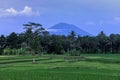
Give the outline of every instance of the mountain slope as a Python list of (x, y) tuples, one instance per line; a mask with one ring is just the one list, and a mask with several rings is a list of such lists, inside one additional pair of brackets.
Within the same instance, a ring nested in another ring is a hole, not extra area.
[(69, 35), (71, 31), (73, 31), (77, 34), (76, 35), (86, 36), (84, 35), (92, 35), (87, 32), (81, 29), (74, 25), (65, 23), (60, 23), (58, 24), (57, 24), (49, 28), (48, 30), (50, 33), (50, 34), (63, 35)]

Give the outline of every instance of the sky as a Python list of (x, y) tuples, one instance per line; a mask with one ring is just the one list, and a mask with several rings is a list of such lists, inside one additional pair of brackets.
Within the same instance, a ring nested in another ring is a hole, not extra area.
[(49, 28), (54, 25), (62, 22), (75, 25), (91, 34), (96, 35), (101, 31), (103, 31), (108, 35), (112, 33), (119, 34), (120, 34), (120, 0), (1, 0), (0, 3), (0, 35), (3, 34), (10, 34), (11, 32), (15, 32), (19, 33), (24, 31), (23, 26), (23, 24), (30, 22), (34, 22), (42, 24), (44, 28)]

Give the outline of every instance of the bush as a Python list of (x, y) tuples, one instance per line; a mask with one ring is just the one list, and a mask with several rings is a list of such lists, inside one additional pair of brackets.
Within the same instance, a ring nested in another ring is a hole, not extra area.
[(75, 49), (72, 50), (68, 52), (70, 56), (80, 56), (80, 51), (78, 51)]
[(3, 54), (6, 55), (19, 55), (26, 54), (26, 50), (22, 48), (18, 49), (11, 49), (7, 48), (3, 50)]
[(7, 48), (3, 50), (3, 54), (5, 55), (9, 55), (11, 52), (9, 48)]
[(62, 54), (65, 54), (65, 51), (63, 49), (59, 52)]

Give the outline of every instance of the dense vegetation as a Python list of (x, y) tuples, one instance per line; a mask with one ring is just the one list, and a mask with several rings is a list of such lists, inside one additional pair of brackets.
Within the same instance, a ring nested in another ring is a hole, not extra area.
[(71, 31), (69, 35), (68, 36), (60, 35), (51, 35), (43, 28), (41, 24), (34, 23), (32, 22), (27, 23), (29, 24), (24, 24), (25, 32), (17, 34), (18, 33), (13, 32), (9, 35), (8, 36), (2, 35), (0, 37), (0, 55), (24, 55), (33, 54), (31, 55), (40, 54), (38, 55), (45, 54), (63, 54), (74, 55), (79, 56), (81, 52), (82, 53), (90, 53), (94, 54), (101, 53), (120, 53), (120, 35), (118, 34), (112, 34), (108, 36), (102, 31), (96, 36), (84, 36), (76, 35), (74, 31)]

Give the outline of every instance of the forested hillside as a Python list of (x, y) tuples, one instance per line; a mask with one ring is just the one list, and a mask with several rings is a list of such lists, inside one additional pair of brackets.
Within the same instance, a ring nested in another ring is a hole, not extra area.
[(18, 33), (13, 32), (9, 35), (8, 36), (2, 35), (0, 37), (0, 55), (15, 55), (13, 54), (22, 55), (26, 55), (33, 54), (33, 55), (37, 54), (41, 55), (42, 54), (66, 54), (71, 55), (78, 56), (82, 53), (87, 53), (91, 54), (103, 53), (108, 54), (113, 53), (111, 54), (118, 53), (119, 55), (120, 51), (120, 34), (112, 34), (108, 36), (102, 31), (96, 36), (86, 36), (76, 35), (74, 31), (70, 31), (72, 32), (67, 36), (63, 35), (51, 35), (43, 28), (41, 24), (30, 22), (27, 24), (22, 25), (24, 26), (25, 32), (21, 33), (18, 34)]

